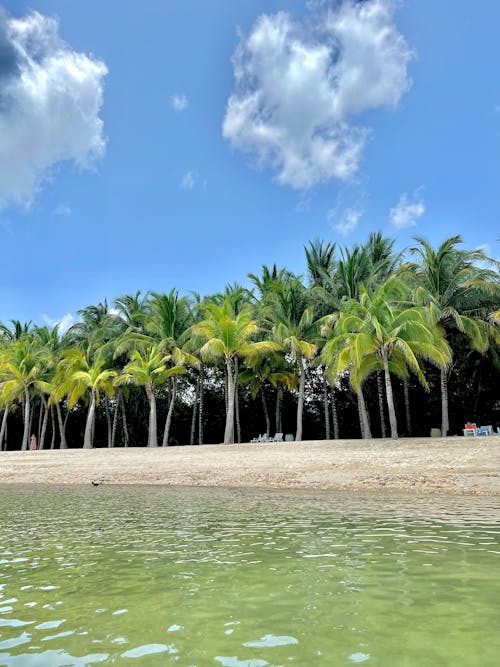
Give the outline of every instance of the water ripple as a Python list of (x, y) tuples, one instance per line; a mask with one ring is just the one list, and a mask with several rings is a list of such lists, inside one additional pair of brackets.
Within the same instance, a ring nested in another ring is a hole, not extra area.
[(0, 664), (10, 667), (111, 664), (200, 666), (219, 663), (225, 667), (258, 667), (289, 664), (324, 666), (359, 663), (421, 665), (423, 645), (429, 653), (428, 663), (474, 665), (478, 654), (482, 665), (496, 665), (500, 642), (497, 638), (500, 559), (500, 509), (496, 499), (393, 497), (343, 494), (119, 487), (79, 488), (10, 487), (0, 489), (0, 500), (4, 516), (0, 530)]

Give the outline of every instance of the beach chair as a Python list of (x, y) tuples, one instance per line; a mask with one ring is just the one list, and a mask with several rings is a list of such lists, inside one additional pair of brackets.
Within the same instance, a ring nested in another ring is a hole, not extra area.
[(252, 438), (250, 442), (253, 443), (257, 443), (261, 441), (259, 440), (261, 436), (259, 434), (259, 436)]
[(471, 436), (476, 436), (477, 434), (477, 428), (476, 423), (469, 423), (469, 422), (465, 424), (465, 428), (463, 429), (463, 433), (464, 437)]
[(285, 441), (288, 442), (292, 442), (296, 439), (295, 438), (293, 434), (286, 434), (285, 437)]
[(477, 433), (475, 434), (479, 435), (483, 435), (487, 436), (492, 435), (493, 431), (493, 429), (492, 425), (488, 425), (484, 426), (481, 426), (476, 429)]
[(283, 442), (283, 433), (276, 433), (273, 439), (271, 440), (274, 442)]
[(260, 443), (269, 442), (273, 439), (271, 438), (270, 438), (269, 434), (265, 433), (260, 436), (259, 437), (257, 441)]

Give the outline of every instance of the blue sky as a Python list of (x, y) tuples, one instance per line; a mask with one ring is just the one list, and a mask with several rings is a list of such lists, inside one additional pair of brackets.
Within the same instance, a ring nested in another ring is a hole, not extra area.
[(460, 233), (468, 246), (484, 245), (492, 256), (500, 257), (499, 191), (500, 93), (498, 82), (500, 4), (495, 0), (459, 4), (451, 0), (368, 0), (364, 2), (184, 0), (109, 1), (4, 0), (0, 24), (0, 320), (69, 321), (81, 307), (137, 290), (213, 293), (274, 261), (294, 271), (304, 272), (303, 245), (317, 237), (348, 245), (365, 239), (374, 229), (396, 237), (400, 249), (417, 233), (436, 243), (448, 236)]

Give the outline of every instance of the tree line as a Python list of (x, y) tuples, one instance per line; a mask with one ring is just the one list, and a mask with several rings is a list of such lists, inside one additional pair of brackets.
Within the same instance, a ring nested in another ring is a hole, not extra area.
[(261, 432), (289, 432), (295, 439), (421, 435), (438, 425), (444, 436), (456, 431), (466, 419), (494, 421), (500, 417), (500, 265), (481, 250), (464, 248), (460, 236), (448, 238), (436, 248), (418, 236), (412, 246), (396, 254), (393, 240), (372, 232), (366, 242), (349, 248), (316, 239), (305, 246), (306, 277), (277, 266), (262, 266), (260, 274), (248, 274), (251, 288), (229, 283), (222, 292), (208, 296), (181, 295), (176, 291), (119, 296), (110, 307), (106, 300), (78, 311), (79, 320), (67, 331), (15, 321), (0, 326), (0, 449), (27, 449), (31, 433), (37, 436), (39, 448), (189, 444), (242, 442)]

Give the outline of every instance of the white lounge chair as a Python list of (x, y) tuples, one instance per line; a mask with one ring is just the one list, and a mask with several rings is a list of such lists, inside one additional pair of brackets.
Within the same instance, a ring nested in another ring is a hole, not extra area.
[(283, 442), (283, 433), (276, 433), (273, 439), (271, 440), (274, 442)]
[(463, 430), (463, 433), (464, 437), (471, 436), (476, 436), (477, 434), (478, 429), (477, 428), (476, 423), (470, 423), (468, 422)]

